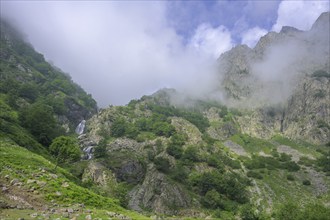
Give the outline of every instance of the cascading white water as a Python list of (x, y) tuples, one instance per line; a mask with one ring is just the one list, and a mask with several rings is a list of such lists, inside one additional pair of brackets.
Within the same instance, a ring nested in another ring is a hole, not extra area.
[(79, 135), (83, 134), (85, 126), (86, 121), (84, 120), (82, 120), (77, 127), (76, 126), (75, 132)]
[(83, 151), (85, 154), (85, 159), (90, 160), (92, 158), (93, 154), (93, 146), (88, 146), (84, 148)]

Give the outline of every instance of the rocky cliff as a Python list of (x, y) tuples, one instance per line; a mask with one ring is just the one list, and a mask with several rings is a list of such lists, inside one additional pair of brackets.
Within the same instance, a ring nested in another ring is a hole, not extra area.
[[(242, 131), (260, 137), (269, 137), (275, 133), (280, 132), (292, 138), (304, 140), (319, 144), (327, 142), (330, 138), (329, 121), (330, 102), (329, 91), (330, 61), (329, 48), (329, 12), (322, 14), (309, 31), (302, 31), (289, 27), (283, 27), (279, 33), (271, 32), (262, 37), (255, 47), (251, 49), (244, 45), (238, 46), (220, 56), (219, 61), (219, 74), (223, 76), (220, 83), (227, 98), (225, 102), (230, 106), (238, 107), (242, 109), (258, 109), (248, 119), (240, 118)], [(274, 109), (272, 115), (260, 114), (270, 108)]]

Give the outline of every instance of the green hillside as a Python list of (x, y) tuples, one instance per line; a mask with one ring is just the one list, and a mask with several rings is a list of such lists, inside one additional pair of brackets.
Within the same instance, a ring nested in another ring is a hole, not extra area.
[(96, 101), (89, 95), (78, 85), (73, 82), (69, 76), (57, 68), (46, 62), (42, 54), (35, 51), (32, 46), (24, 41), (22, 36), (5, 21), (1, 19), (1, 34), (0, 45), (1, 49), (0, 58), (0, 118), (1, 122), (0, 135), (10, 136), (14, 140), (20, 145), (31, 149), (38, 153), (44, 151), (40, 145), (49, 145), (54, 137), (64, 134), (72, 133), (81, 120), (86, 119), (96, 112)]

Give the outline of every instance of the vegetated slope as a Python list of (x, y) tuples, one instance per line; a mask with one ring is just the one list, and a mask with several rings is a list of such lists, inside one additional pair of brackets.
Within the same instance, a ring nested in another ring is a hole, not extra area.
[[(195, 100), (193, 105), (188, 108), (172, 105), (170, 101), (175, 90), (162, 90), (151, 96), (146, 96), (138, 100), (133, 100), (126, 106), (115, 106), (101, 110), (98, 114), (87, 121), (87, 133), (79, 137), (82, 145), (94, 147), (94, 156), (86, 165), (83, 175), (83, 181), (96, 183), (101, 189), (118, 198), (128, 208), (142, 212), (154, 212), (160, 214), (205, 218), (209, 216), (223, 218), (246, 217), (250, 215), (257, 217), (275, 216), (284, 211), (281, 205), (292, 199), (296, 202), (299, 215), (306, 212), (303, 205), (315, 203), (323, 209), (329, 200), (329, 191), (330, 181), (327, 175), (329, 171), (327, 153), (327, 147), (313, 145), (303, 142), (295, 142), (278, 133), (271, 139), (259, 139), (242, 133), (238, 119), (250, 113), (231, 109), (216, 103)], [(120, 186), (127, 197), (122, 197), (108, 189)]]
[(53, 138), (61, 134), (72, 133), (81, 120), (89, 117), (96, 112), (96, 103), (91, 96), (87, 94), (83, 89), (72, 81), (69, 76), (57, 68), (46, 62), (42, 54), (35, 51), (31, 45), (24, 41), (22, 35), (13, 28), (5, 21), (1, 18), (0, 61), (0, 117), (1, 123), (0, 132), (1, 136), (8, 136), (20, 145), (36, 151), (41, 152), (42, 148), (37, 142), (43, 145), (49, 145)]
[[(184, 216), (233, 218), (239, 216), (243, 218), (270, 218), (271, 215), (280, 220), (286, 214), (298, 219), (311, 218), (313, 215), (325, 220), (327, 215), (319, 216), (319, 210), (326, 210), (329, 203), (329, 140), (330, 136), (329, 121), (329, 59), (328, 40), (329, 13), (323, 13), (309, 32), (303, 32), (285, 26), (280, 33), (270, 33), (261, 39), (254, 49), (243, 46), (239, 46), (221, 56), (219, 62), (223, 74), (220, 83), (227, 95), (225, 102), (230, 108), (215, 102), (195, 100), (172, 90), (162, 90), (151, 96), (131, 101), (127, 106), (111, 107), (102, 111), (87, 122), (87, 133), (80, 137), (81, 144), (95, 149), (94, 158), (85, 166), (84, 181), (96, 182), (102, 190), (108, 190), (107, 183), (115, 187), (121, 184), (128, 198), (120, 197), (122, 203), (133, 210), (155, 212), (160, 214)], [(108, 172), (107, 178), (99, 174)], [(293, 60), (286, 61), (291, 55)], [(287, 54), (289, 49), (295, 52)]]
[(52, 219), (59, 218), (63, 219), (72, 218), (80, 219), (95, 218), (99, 217), (103, 219), (107, 218), (130, 219), (149, 219), (146, 217), (126, 210), (119, 206), (119, 201), (99, 195), (87, 189), (80, 186), (76, 183), (78, 180), (71, 174), (67, 171), (61, 168), (54, 170), (55, 165), (46, 159), (23, 148), (10, 141), (0, 140), (0, 183), (1, 187), (0, 202), (0, 219), (15, 219), (19, 218), (30, 219), (36, 218), (41, 219)]

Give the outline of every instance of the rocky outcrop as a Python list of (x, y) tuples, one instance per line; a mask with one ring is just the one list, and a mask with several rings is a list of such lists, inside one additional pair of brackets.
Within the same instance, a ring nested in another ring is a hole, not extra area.
[(182, 209), (187, 208), (191, 206), (192, 201), (188, 194), (184, 192), (183, 188), (179, 185), (168, 179), (166, 175), (157, 171), (151, 163), (147, 170), (146, 176), (143, 182), (135, 187), (129, 194), (130, 199), (129, 202), (129, 208), (138, 211), (149, 210), (153, 210), (153, 212), (160, 214), (166, 214), (170, 215), (177, 214)]
[(283, 133), (292, 138), (298, 138), (317, 144), (326, 144), (330, 139), (330, 95), (329, 91), (330, 85), (330, 77), (322, 76), (313, 75), (304, 78), (299, 84), (293, 95), (289, 101), (287, 106), (283, 123)]
[(114, 174), (110, 170), (106, 168), (101, 164), (97, 162), (93, 161), (90, 161), (88, 164), (87, 168), (85, 169), (83, 174), (82, 179), (83, 182), (87, 182), (91, 181), (102, 187), (108, 187), (109, 185), (113, 186), (111, 185), (117, 184), (117, 182)]
[(202, 135), (198, 128), (194, 125), (186, 120), (182, 118), (176, 117), (172, 117), (171, 122), (171, 124), (175, 127), (178, 132), (179, 133), (184, 134), (187, 138), (187, 144), (190, 144), (195, 145), (201, 142), (202, 140)]
[[(243, 133), (262, 138), (269, 138), (280, 132), (293, 139), (300, 139), (317, 144), (325, 144), (330, 138), (330, 113), (329, 80), (330, 76), (329, 33), (329, 12), (324, 12), (317, 20), (309, 31), (300, 31), (291, 27), (283, 27), (279, 33), (271, 32), (262, 37), (253, 49), (244, 46), (238, 46), (223, 54), (219, 59), (219, 75), (223, 91), (227, 96), (225, 102), (230, 106), (252, 110), (251, 113), (245, 114), (241, 117), (237, 117), (237, 121)], [(220, 140), (223, 135), (215, 135), (223, 133), (221, 127), (214, 126), (208, 133), (213, 137)], [(267, 113), (271, 107), (275, 111)]]

